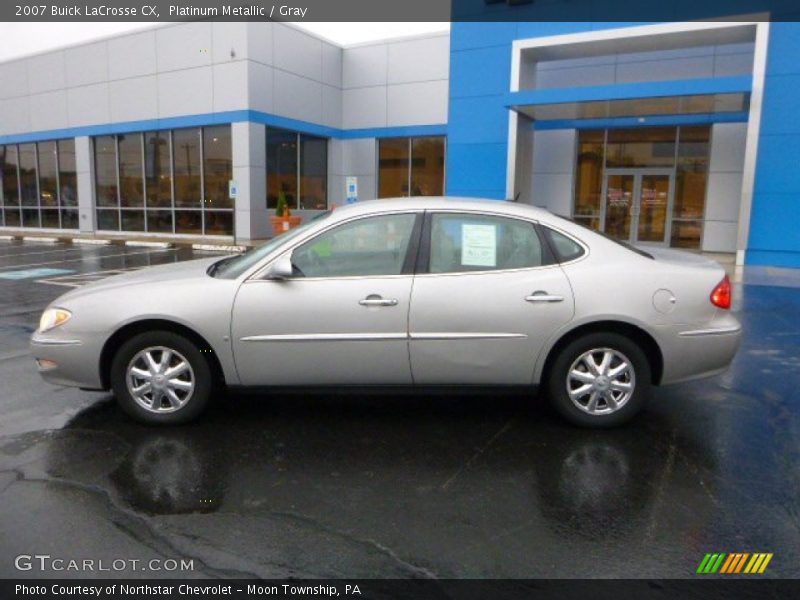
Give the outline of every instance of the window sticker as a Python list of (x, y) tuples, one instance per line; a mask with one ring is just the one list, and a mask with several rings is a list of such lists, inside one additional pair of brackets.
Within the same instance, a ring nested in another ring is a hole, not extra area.
[(496, 267), (496, 225), (462, 224), (462, 247), (461, 264), (465, 266), (473, 266)]

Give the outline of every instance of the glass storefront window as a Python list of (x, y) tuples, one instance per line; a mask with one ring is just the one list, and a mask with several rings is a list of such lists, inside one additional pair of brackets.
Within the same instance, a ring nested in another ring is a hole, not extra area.
[(172, 203), (172, 182), (170, 162), (170, 146), (169, 131), (165, 132), (145, 132), (144, 137), (145, 165), (146, 197), (147, 207), (170, 207)]
[(266, 127), (266, 179), (267, 189), (266, 208), (271, 209), (276, 208), (280, 194), (284, 194), (290, 209), (323, 210), (327, 208), (327, 139), (275, 128)]
[(379, 198), (401, 197), (409, 195), (409, 170), (410, 150), (408, 138), (397, 138), (393, 139), (379, 139)]
[(77, 188), (76, 184), (74, 139), (36, 142), (28, 144), (0, 146), (0, 225), (12, 227), (35, 227), (73, 229), (78, 227), (77, 211), (72, 208), (68, 211), (64, 207), (77, 207)]
[[(58, 163), (59, 197), (61, 207), (77, 207), (78, 203), (76, 167), (75, 146), (74, 140), (70, 139), (57, 141)], [(71, 223), (71, 216), (65, 220)], [(63, 218), (65, 211), (62, 211)]]
[[(710, 125), (699, 126), (659, 127), (579, 131), (578, 138), (573, 216), (575, 220), (595, 229), (626, 238), (627, 234), (617, 228), (616, 198), (618, 194), (616, 181), (621, 178), (632, 181), (638, 176), (642, 182), (640, 196), (628, 209), (638, 215), (639, 229), (636, 233), (636, 240), (659, 242), (668, 236), (670, 246), (699, 249), (701, 245), (710, 152)], [(659, 211), (655, 211), (651, 197), (654, 187), (649, 181), (655, 176), (662, 185), (670, 176), (662, 173), (673, 173), (674, 188), (671, 192), (672, 212), (666, 211), (670, 198), (670, 186), (660, 191), (654, 190), (665, 199), (658, 202)], [(608, 187), (606, 198), (602, 198), (604, 176)], [(651, 217), (659, 219), (657, 226), (646, 220)], [(659, 169), (660, 176), (653, 175), (652, 168)], [(607, 174), (605, 169), (616, 169)], [(668, 221), (670, 234), (666, 235)]]
[[(44, 207), (58, 207), (57, 159), (57, 149), (55, 140), (47, 142), (41, 142), (37, 143), (38, 159), (39, 185), (40, 205)], [(56, 210), (55, 227), (58, 227), (58, 214)], [(48, 219), (48, 223), (52, 223), (52, 219)], [(54, 226), (50, 224), (46, 226)]]
[(229, 194), (229, 182), (232, 178), (231, 126), (203, 128), (203, 149), (204, 165), (205, 209), (220, 209), (233, 207)]
[(676, 127), (643, 127), (628, 129), (609, 129), (606, 146), (606, 166), (610, 168), (634, 167), (672, 167), (675, 163), (675, 157)]
[(120, 206), (125, 207), (143, 207), (144, 201), (142, 135), (138, 134), (126, 134), (118, 136)]
[(225, 126), (136, 133), (95, 138), (96, 181), (98, 202), (97, 211), (98, 229), (160, 233), (233, 235), (233, 206), (228, 197), (228, 183), (232, 175), (231, 127)]
[(96, 203), (98, 207), (116, 207), (118, 203), (117, 172), (116, 159), (116, 140), (114, 136), (101, 136), (94, 139), (95, 179)]
[(574, 219), (579, 222), (594, 229), (599, 229), (602, 209), (601, 202), (603, 170), (605, 130), (584, 130), (579, 133), (576, 169)]
[[(36, 154), (36, 148), (34, 143), (29, 144), (21, 144), (18, 146), (19, 158), (19, 173), (21, 197), (21, 202), (23, 207), (31, 206), (34, 207), (38, 206), (38, 196)], [(30, 215), (28, 220), (32, 222), (34, 220)], [(31, 226), (39, 226), (31, 224)], [(38, 215), (36, 218), (38, 222)]]
[(323, 210), (327, 208), (327, 140), (322, 138), (316, 138), (300, 135), (300, 194), (299, 209), (319, 209)]
[(445, 167), (445, 142), (443, 137), (423, 137), (421, 138), (412, 138), (411, 145), (411, 183), (410, 196), (438, 196), (443, 195)]
[(200, 129), (181, 129), (173, 131), (173, 150), (174, 164), (173, 168), (175, 193), (175, 207), (201, 208), (201, 179), (200, 156)]
[(445, 159), (445, 138), (440, 136), (434, 137), (402, 138), (388, 138), (379, 140), (378, 157), (379, 169), (378, 198), (413, 196), (433, 196), (444, 195)]
[(268, 127), (266, 132), (267, 208), (272, 209), (277, 207), (279, 195), (283, 192), (290, 208), (297, 208), (298, 175), (297, 134), (293, 132)]

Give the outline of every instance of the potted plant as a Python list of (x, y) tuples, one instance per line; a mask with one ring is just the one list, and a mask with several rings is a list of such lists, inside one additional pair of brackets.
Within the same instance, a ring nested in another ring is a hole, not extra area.
[(279, 235), (298, 225), (302, 222), (302, 217), (298, 216), (292, 216), (284, 190), (280, 191), (276, 208), (275, 216), (270, 218), (272, 225), (274, 234)]

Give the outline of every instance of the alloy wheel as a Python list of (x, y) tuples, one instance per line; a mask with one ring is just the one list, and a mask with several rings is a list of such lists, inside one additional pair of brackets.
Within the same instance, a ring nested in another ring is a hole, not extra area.
[(191, 398), (195, 388), (195, 379), (194, 372), (188, 360), (174, 349), (163, 346), (152, 346), (144, 349), (135, 354), (127, 366), (126, 375), (127, 388), (134, 400), (147, 411), (159, 414), (173, 412), (182, 408)]
[(567, 374), (566, 387), (569, 398), (577, 408), (591, 415), (604, 415), (614, 413), (623, 407), (633, 395), (636, 383), (633, 363), (623, 353), (611, 348), (595, 348), (582, 353), (572, 364)]

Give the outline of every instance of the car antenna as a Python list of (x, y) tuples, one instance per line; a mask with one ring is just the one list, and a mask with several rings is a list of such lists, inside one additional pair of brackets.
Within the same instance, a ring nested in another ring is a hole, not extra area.
[(509, 199), (510, 202), (517, 202), (521, 194), (521, 192), (517, 192), (513, 198), (514, 199)]

